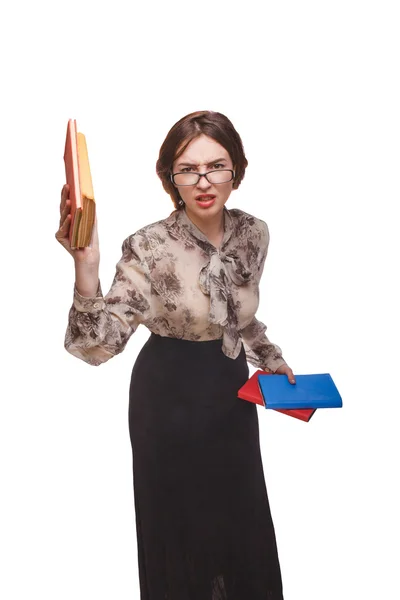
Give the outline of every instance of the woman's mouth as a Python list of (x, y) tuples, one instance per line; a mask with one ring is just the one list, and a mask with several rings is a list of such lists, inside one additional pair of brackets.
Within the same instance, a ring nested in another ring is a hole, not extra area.
[(203, 208), (207, 208), (214, 204), (216, 197), (213, 195), (200, 195), (196, 197), (196, 201), (200, 207), (201, 206)]

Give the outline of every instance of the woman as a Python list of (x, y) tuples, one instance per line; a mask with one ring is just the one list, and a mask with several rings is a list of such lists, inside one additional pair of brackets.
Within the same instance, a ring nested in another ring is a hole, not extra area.
[(133, 366), (130, 389), (129, 425), (133, 456), (133, 472), (141, 600), (283, 600), (280, 567), (261, 460), (256, 405), (237, 399), (237, 391), (249, 377), (246, 359), (257, 367), (286, 375), (292, 383), (296, 382), (279, 349), (266, 338), (265, 326), (255, 318), (259, 296), (258, 288), (268, 248), (269, 235), (266, 223), (240, 210), (224, 207), (233, 189), (238, 189), (247, 165), (241, 140), (231, 122), (221, 113), (202, 111), (186, 115), (171, 128), (160, 150), (156, 171), (176, 207), (169, 217), (141, 229), (123, 241), (122, 253), (110, 291), (103, 297), (98, 276), (99, 248), (96, 224), (92, 248), (72, 251), (69, 245), (70, 204), (67, 185), (62, 191), (60, 228), (55, 237), (72, 254), (75, 262), (76, 281), (65, 341), (66, 350), (90, 364), (99, 365), (122, 351), (140, 322), (152, 332)]

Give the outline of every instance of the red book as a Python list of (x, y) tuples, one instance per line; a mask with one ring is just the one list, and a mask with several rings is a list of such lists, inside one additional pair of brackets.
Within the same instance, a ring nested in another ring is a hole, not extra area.
[[(257, 370), (239, 390), (238, 393), (238, 397), (244, 400), (258, 404), (265, 408), (265, 403), (259, 387), (258, 379), (258, 375), (273, 375), (272, 373), (268, 373), (262, 370)], [(287, 415), (307, 422), (310, 420), (316, 409), (272, 409)]]

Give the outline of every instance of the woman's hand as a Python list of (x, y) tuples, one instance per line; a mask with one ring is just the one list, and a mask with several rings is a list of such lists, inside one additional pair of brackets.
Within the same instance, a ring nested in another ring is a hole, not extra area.
[(295, 378), (293, 372), (289, 366), (285, 364), (281, 366), (275, 371), (275, 374), (279, 374), (283, 375), (286, 374), (290, 383), (295, 384)]
[(58, 230), (55, 235), (56, 239), (71, 255), (74, 259), (76, 265), (84, 265), (93, 269), (94, 268), (98, 267), (100, 259), (99, 244), (97, 225), (97, 215), (96, 217), (91, 242), (93, 247), (89, 247), (77, 249), (71, 249), (69, 238), (69, 232), (71, 224), (71, 201), (69, 198), (69, 187), (66, 183), (62, 189), (61, 195), (60, 212), (60, 225)]

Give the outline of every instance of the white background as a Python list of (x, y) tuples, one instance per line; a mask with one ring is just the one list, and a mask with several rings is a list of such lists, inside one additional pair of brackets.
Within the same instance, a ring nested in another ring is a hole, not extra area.
[(190, 111), (209, 109), (227, 114), (241, 135), (249, 163), (244, 181), (227, 203), (267, 220), (272, 240), (262, 282), (259, 318), (267, 324), (269, 338), (280, 345), (294, 373), (330, 372), (343, 396), (344, 409), (318, 410), (309, 424), (259, 408), (262, 454), (283, 574), (285, 600), (400, 599), (398, 494), (399, 418), (398, 219), (400, 142), (399, 33), (398, 3), (386, 1), (310, 1), (189, 3), (172, 1), (159, 5), (129, 2), (45, 1), (4, 3), (0, 13), (1, 75), (1, 324), (2, 358), (0, 432), (0, 597), (5, 600), (106, 600), (139, 598), (130, 447), (127, 422), (129, 380), (134, 361), (149, 333), (140, 327), (122, 354), (97, 368), (69, 356), (63, 346), (73, 287), (73, 260), (54, 239), (59, 219), (59, 198), (64, 179), (63, 149), (68, 118), (76, 118), (87, 139), (98, 210), (101, 251), (101, 279), (104, 292), (109, 289), (124, 239), (143, 225), (164, 218), (174, 209), (154, 171), (159, 148), (171, 125)]

